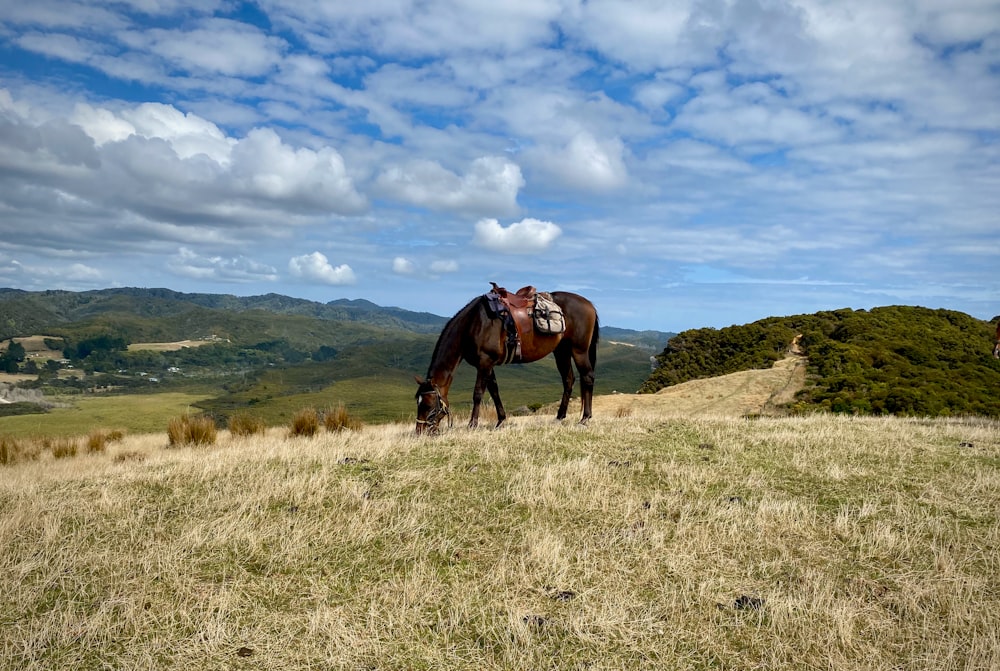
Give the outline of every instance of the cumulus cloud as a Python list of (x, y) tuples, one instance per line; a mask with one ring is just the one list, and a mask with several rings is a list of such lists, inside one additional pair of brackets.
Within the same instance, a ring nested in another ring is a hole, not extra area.
[[(289, 145), (271, 129), (254, 129), (241, 138), (229, 136), (211, 121), (168, 105), (150, 103), (113, 109), (78, 104), (68, 118), (50, 117), (2, 92), (0, 96), (0, 177), (5, 185), (0, 200), (10, 221), (59, 216), (65, 223), (58, 227), (32, 227), (36, 245), (47, 235), (56, 249), (69, 231), (80, 231), (82, 239), (98, 239), (84, 230), (115, 226), (114, 240), (147, 238), (148, 245), (161, 241), (176, 243), (191, 237), (180, 230), (199, 231), (198, 237), (209, 240), (249, 230), (259, 236), (280, 232), (290, 225), (312, 223), (322, 216), (359, 214), (367, 208), (367, 201), (357, 190), (340, 153), (332, 147), (307, 148)], [(66, 222), (67, 215), (77, 215), (76, 221)]]
[(179, 275), (193, 279), (231, 282), (274, 281), (278, 279), (277, 270), (272, 267), (242, 256), (227, 258), (219, 256), (206, 257), (198, 254), (188, 248), (182, 247), (175, 256), (168, 261), (168, 269)]
[(401, 275), (414, 275), (417, 271), (414, 262), (403, 257), (396, 257), (393, 259), (392, 268), (394, 273)]
[(482, 219), (475, 224), (474, 243), (489, 250), (512, 254), (530, 254), (545, 251), (562, 232), (556, 224), (531, 218), (526, 218), (505, 228), (495, 219)]
[(311, 210), (324, 210), (345, 214), (361, 213), (366, 207), (366, 201), (355, 189), (341, 155), (329, 146), (316, 151), (306, 148), (295, 149), (283, 143), (277, 133), (270, 129), (254, 129), (232, 149), (232, 177), (237, 188), (241, 193), (266, 200), (281, 201), (296, 209), (304, 207)]
[(609, 191), (623, 186), (629, 180), (624, 158), (624, 143), (618, 138), (599, 140), (589, 133), (582, 131), (573, 136), (566, 145), (560, 148), (550, 149), (537, 149), (532, 154), (538, 166), (557, 182), (572, 188), (588, 191)]
[(425, 160), (415, 160), (389, 168), (381, 173), (377, 180), (377, 186), (386, 196), (403, 202), (431, 209), (460, 212), (509, 214), (517, 211), (517, 194), (525, 183), (518, 165), (503, 157), (487, 156), (474, 160), (466, 174), (459, 175), (448, 170), (435, 161)]
[(357, 283), (354, 272), (348, 264), (342, 264), (334, 267), (325, 255), (317, 251), (310, 254), (294, 257), (289, 262), (289, 271), (293, 276), (307, 281), (333, 285), (348, 285)]

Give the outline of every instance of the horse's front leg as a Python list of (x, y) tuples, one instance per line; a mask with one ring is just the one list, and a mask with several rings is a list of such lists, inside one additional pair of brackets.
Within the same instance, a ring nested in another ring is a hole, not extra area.
[(500, 427), (506, 419), (506, 413), (499, 394), (499, 389), (494, 370), (491, 369), (486, 380), (486, 385), (494, 404), (497, 415), (496, 429)]
[(473, 394), (473, 405), (469, 422), (469, 428), (474, 428), (478, 426), (479, 414), (482, 400), (484, 392), (488, 383), (488, 376), (492, 374), (492, 370), (488, 371), (484, 369), (478, 369), (476, 381)]

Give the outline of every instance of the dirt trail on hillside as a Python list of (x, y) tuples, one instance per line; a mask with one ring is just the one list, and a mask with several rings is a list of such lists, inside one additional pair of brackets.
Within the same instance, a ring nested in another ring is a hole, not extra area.
[(633, 411), (654, 412), (672, 416), (710, 416), (737, 417), (747, 415), (763, 415), (780, 414), (779, 406), (793, 401), (796, 393), (805, 386), (807, 361), (794, 344), (787, 356), (769, 369), (744, 371), (708, 379), (695, 380), (663, 389), (654, 394), (617, 394), (594, 397), (594, 415), (612, 415)]

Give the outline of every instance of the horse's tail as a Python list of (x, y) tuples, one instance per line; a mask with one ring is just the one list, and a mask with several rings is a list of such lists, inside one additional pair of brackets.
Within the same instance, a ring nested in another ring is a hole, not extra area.
[(589, 350), (589, 356), (591, 367), (592, 369), (596, 369), (598, 345), (599, 341), (599, 321), (595, 312), (595, 322)]

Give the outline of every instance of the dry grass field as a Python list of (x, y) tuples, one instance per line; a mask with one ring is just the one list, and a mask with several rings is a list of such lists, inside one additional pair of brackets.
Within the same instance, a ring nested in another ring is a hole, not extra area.
[(285, 428), (239, 439), (223, 431), (213, 446), (168, 448), (166, 434), (128, 436), (98, 454), (0, 467), (0, 669), (873, 669), (1000, 669), (1000, 426), (984, 420), (855, 419), (826, 416), (748, 419), (714, 413), (681, 417), (650, 401), (608, 396), (588, 428), (537, 416), (513, 419), (502, 431), (454, 429), (437, 437), (415, 438), (412, 425), (387, 425), (293, 439)]

